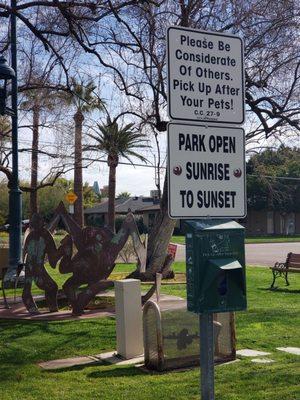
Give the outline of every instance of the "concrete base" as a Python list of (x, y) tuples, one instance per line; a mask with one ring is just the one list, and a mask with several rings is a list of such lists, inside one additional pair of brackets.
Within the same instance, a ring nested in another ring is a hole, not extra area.
[(278, 348), (277, 349), (277, 350), (289, 353), (290, 354), (296, 355), (300, 355), (300, 348), (296, 347), (280, 347)]
[(104, 362), (115, 365), (135, 365), (139, 364), (144, 363), (144, 355), (143, 355), (129, 359), (125, 359), (117, 355), (118, 354), (114, 351), (112, 352), (102, 353), (98, 355), (94, 356), (96, 357), (103, 362)]
[(220, 368), (219, 367), (228, 365), (242, 361), (239, 359), (235, 359), (235, 360), (224, 362), (218, 363), (220, 364), (215, 364), (215, 368), (216, 367)]
[(38, 364), (42, 369), (47, 370), (53, 370), (66, 368), (70, 368), (75, 366), (88, 365), (96, 363), (100, 362), (98, 361), (100, 360), (95, 357), (91, 356), (84, 356), (80, 357), (77, 357), (64, 359), (60, 359), (44, 362), (42, 362)]
[(59, 369), (70, 368), (78, 366), (84, 366), (94, 364), (101, 364), (106, 363), (115, 365), (119, 366), (130, 365), (140, 365), (144, 363), (144, 357), (142, 354), (141, 356), (126, 360), (117, 355), (116, 351), (111, 351), (113, 352), (108, 352), (99, 354), (94, 356), (85, 356), (53, 360), (37, 364), (44, 370), (55, 370)]
[(272, 353), (260, 351), (249, 349), (244, 349), (236, 351), (236, 355), (238, 356), (249, 357), (254, 357), (270, 355)]
[(264, 358), (257, 358), (250, 360), (254, 363), (264, 364), (273, 363), (274, 361), (275, 360)]

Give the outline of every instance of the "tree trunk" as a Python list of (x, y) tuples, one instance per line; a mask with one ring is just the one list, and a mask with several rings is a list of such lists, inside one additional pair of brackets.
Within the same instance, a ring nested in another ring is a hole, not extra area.
[(75, 126), (75, 138), (74, 161), (74, 192), (77, 196), (77, 199), (74, 204), (74, 217), (79, 226), (83, 227), (84, 223), (83, 212), (83, 189), (82, 166), (82, 126), (84, 119), (82, 112), (79, 109), (74, 116)]
[(116, 181), (116, 169), (118, 162), (114, 158), (109, 156), (108, 159), (109, 172), (108, 203), (108, 225), (113, 232), (115, 232), (115, 203)]
[(153, 227), (150, 232), (147, 251), (147, 264), (145, 273), (141, 273), (138, 269), (129, 276), (136, 278), (139, 278), (144, 281), (149, 280), (155, 280), (155, 273), (162, 273), (164, 277), (168, 278), (174, 275), (170, 267), (171, 265), (171, 261), (167, 253), (167, 249), (177, 220), (170, 219), (168, 215), (168, 197), (167, 174), (165, 178), (163, 195), (161, 201), (160, 211), (157, 215)]
[(147, 272), (155, 276), (155, 273), (160, 271), (164, 264), (167, 254), (167, 249), (174, 230), (176, 224), (176, 220), (172, 219), (168, 216), (168, 196), (167, 173), (165, 177), (163, 195), (161, 201), (160, 211), (156, 218), (154, 225), (150, 233), (148, 242), (147, 257)]
[(31, 165), (31, 189), (34, 189), (30, 193), (30, 216), (38, 212), (37, 189), (36, 191), (38, 180), (38, 160), (39, 138), (39, 122), (40, 110), (38, 105), (34, 105), (33, 110), (33, 133), (32, 142)]

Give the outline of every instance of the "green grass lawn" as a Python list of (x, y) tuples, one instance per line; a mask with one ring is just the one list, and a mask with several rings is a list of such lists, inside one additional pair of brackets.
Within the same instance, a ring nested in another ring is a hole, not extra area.
[[(300, 242), (300, 235), (293, 235), (291, 236), (266, 236), (248, 237), (246, 238), (245, 243), (273, 243), (296, 242)], [(174, 235), (171, 239), (172, 244), (173, 243), (180, 244), (185, 244), (185, 236), (183, 235)], [(0, 246), (3, 245), (8, 245), (8, 234), (6, 233), (1, 233), (0, 236)], [(64, 236), (65, 235), (55, 235), (54, 238), (57, 245), (59, 245), (60, 242)]]
[[(295, 235), (291, 236), (273, 236), (253, 237), (248, 237), (244, 240), (246, 244), (255, 243), (273, 243), (294, 242), (300, 242), (300, 235)], [(173, 243), (181, 244), (185, 244), (185, 236), (180, 235), (178, 236), (172, 236), (171, 241)]]
[[(149, 400), (190, 399), (199, 399), (199, 368), (160, 374), (143, 372), (133, 367), (118, 367), (106, 365), (96, 365), (56, 371), (43, 371), (37, 366), (37, 362), (81, 355), (90, 355), (115, 349), (115, 323), (113, 318), (105, 318), (76, 321), (48, 322), (14, 321), (0, 320), (0, 400), (47, 400), (108, 399), (112, 400), (127, 399)], [(300, 357), (277, 351), (276, 347), (286, 346), (300, 347), (300, 277), (295, 274), (290, 277), (291, 285), (287, 288), (279, 281), (280, 289), (273, 291), (266, 290), (271, 280), (271, 274), (268, 269), (249, 267), (247, 271), (248, 299), (249, 307), (247, 312), (236, 313), (237, 333), (237, 347), (270, 351), (274, 363), (262, 365), (253, 363), (248, 359), (243, 359), (239, 362), (216, 367), (216, 400), (300, 400)], [(185, 285), (162, 286), (162, 292), (185, 296)], [(117, 272), (131, 270), (133, 266), (117, 265)], [(181, 273), (184, 269), (184, 263), (175, 263), (175, 270)], [(60, 286), (66, 277), (59, 279)]]
[(294, 235), (292, 236), (275, 236), (255, 237), (250, 237), (246, 238), (246, 243), (275, 243), (294, 242), (300, 242), (300, 236), (298, 235)]

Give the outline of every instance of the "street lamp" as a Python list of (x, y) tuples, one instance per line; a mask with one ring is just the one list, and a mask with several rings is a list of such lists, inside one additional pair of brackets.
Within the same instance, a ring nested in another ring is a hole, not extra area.
[[(18, 177), (18, 128), (17, 95), (17, 74), (15, 69), (9, 66), (5, 57), (1, 56), (0, 59), (0, 115), (10, 115), (12, 119), (12, 171), (9, 186), (9, 263), (7, 271), (5, 275), (3, 283), (4, 287), (9, 287), (16, 282), (16, 275), (18, 268), (21, 264), (21, 192), (19, 188)], [(12, 97), (12, 108), (7, 106), (7, 87), (10, 80), (12, 83), (11, 95)], [(13, 64), (16, 68), (16, 47), (14, 47), (12, 42), (12, 56)]]
[[(22, 211), (21, 192), (19, 187), (18, 162), (18, 85), (17, 62), (17, 27), (16, 14), (17, 0), (11, 0), (11, 35), (10, 39), (11, 49), (11, 61), (12, 69), (7, 65), (6, 61), (1, 56), (0, 72), (0, 80), (4, 81), (1, 94), (1, 111), (7, 114), (11, 115), (12, 125), (12, 131), (11, 135), (12, 149), (11, 157), (12, 161), (12, 167), (9, 185), (9, 263), (7, 271), (5, 275), (3, 284), (7, 287), (16, 282), (16, 275), (18, 270), (21, 265), (22, 253), (22, 232), (21, 228), (22, 218)], [(11, 109), (6, 106), (6, 97), (7, 81), (11, 78)]]
[(15, 72), (7, 63), (7, 59), (6, 61), (5, 57), (1, 56), (0, 59), (0, 115), (7, 115), (5, 114), (13, 115), (13, 113), (12, 109), (6, 106), (7, 91), (7, 87), (8, 81), (12, 80), (15, 76)]

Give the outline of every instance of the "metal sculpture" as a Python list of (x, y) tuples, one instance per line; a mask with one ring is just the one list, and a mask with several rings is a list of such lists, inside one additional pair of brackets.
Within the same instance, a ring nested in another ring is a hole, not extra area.
[(25, 281), (22, 295), (23, 303), (30, 314), (38, 314), (39, 312), (31, 293), (33, 281), (41, 289), (45, 291), (45, 299), (51, 313), (58, 311), (57, 298), (58, 287), (54, 280), (50, 276), (44, 267), (46, 255), (52, 268), (56, 267), (57, 261), (61, 258), (62, 254), (61, 252), (62, 248), (57, 249), (53, 238), (51, 234), (45, 227), (43, 217), (39, 214), (34, 214), (31, 219), (29, 229), (26, 231), (24, 241), (24, 247)]
[[(61, 242), (61, 250), (63, 255), (59, 265), (59, 271), (62, 273), (72, 273), (72, 276), (63, 284), (63, 289), (72, 307), (72, 311), (74, 315), (79, 315), (83, 313), (85, 307), (95, 296), (99, 292), (113, 286), (113, 281), (107, 280), (115, 266), (115, 261), (120, 251), (131, 235), (141, 269), (145, 269), (146, 259), (146, 249), (140, 238), (138, 230), (132, 213), (128, 213), (119, 231), (116, 235), (107, 227), (100, 228), (90, 227), (81, 228), (67, 212), (62, 202), (55, 212), (63, 221), (66, 228), (69, 233)], [(88, 287), (77, 294), (77, 289), (86, 283)], [(78, 251), (73, 256), (73, 243)]]
[[(63, 289), (70, 303), (73, 315), (79, 315), (83, 313), (86, 306), (99, 292), (113, 286), (113, 281), (107, 280), (115, 266), (115, 261), (130, 235), (138, 258), (140, 270), (145, 270), (146, 260), (146, 249), (140, 238), (138, 230), (132, 213), (128, 213), (119, 231), (116, 235), (107, 227), (99, 228), (89, 227), (81, 228), (68, 213), (62, 201), (56, 210), (54, 218), (46, 229), (42, 216), (34, 213), (30, 221), (30, 226), (25, 234), (24, 245), (25, 277), (25, 284), (22, 296), (25, 307), (32, 315), (39, 312), (31, 292), (33, 281), (41, 289), (45, 291), (45, 298), (51, 312), (58, 311), (57, 298), (58, 286), (47, 272), (44, 266), (46, 255), (51, 267), (55, 268), (59, 260), (59, 270), (61, 274), (72, 273), (63, 285)], [(58, 249), (51, 234), (61, 218), (68, 233), (62, 240)], [(154, 292), (157, 286), (153, 286), (144, 298), (146, 301)], [(88, 286), (77, 293), (78, 288), (83, 285)], [(73, 252), (75, 246), (77, 251)]]

